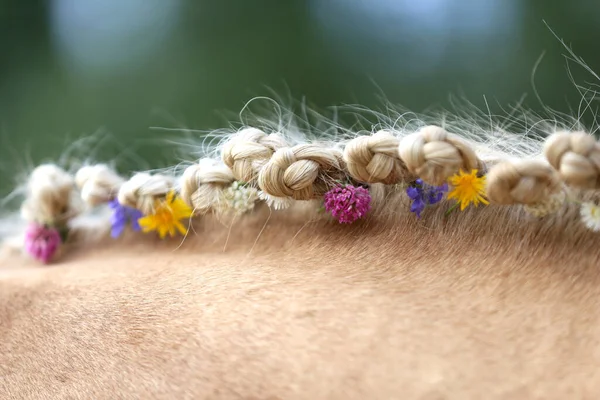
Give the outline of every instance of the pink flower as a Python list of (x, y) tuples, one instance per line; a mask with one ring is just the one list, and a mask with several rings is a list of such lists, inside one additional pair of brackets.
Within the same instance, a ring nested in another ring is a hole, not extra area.
[(341, 223), (351, 223), (365, 216), (370, 210), (371, 197), (368, 190), (362, 187), (356, 187), (352, 185), (339, 185), (328, 191), (324, 196), (324, 207), (335, 218)]
[(61, 236), (55, 228), (47, 227), (33, 223), (28, 226), (28, 227), (25, 233), (25, 250), (35, 258), (45, 263), (48, 263), (55, 253), (62, 242)]

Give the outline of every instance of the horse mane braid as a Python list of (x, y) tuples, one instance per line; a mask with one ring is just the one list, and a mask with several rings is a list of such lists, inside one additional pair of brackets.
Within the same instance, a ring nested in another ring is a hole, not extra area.
[[(372, 197), (395, 190), (407, 196), (417, 219), (426, 207), (442, 207), (452, 200), (462, 209), (475, 206), (523, 208), (532, 218), (574, 218), (569, 222), (600, 231), (600, 209), (594, 200), (600, 185), (600, 143), (577, 122), (538, 118), (524, 112), (520, 121), (513, 113), (501, 123), (477, 123), (476, 113), (434, 118), (401, 112), (383, 114), (355, 107), (353, 111), (374, 117), (377, 121), (363, 130), (356, 125), (346, 129), (342, 124), (322, 117), (313, 123), (280, 115), (274, 119), (256, 118), (254, 126), (247, 124), (227, 130), (218, 130), (204, 137), (198, 156), (183, 169), (179, 166), (161, 171), (142, 171), (125, 178), (107, 164), (87, 163), (72, 172), (50, 162), (34, 168), (23, 187), (24, 198), (21, 209), (20, 249), (45, 262), (55, 259), (56, 248), (70, 243), (70, 232), (85, 225), (86, 216), (96, 215), (110, 225), (115, 239), (125, 229), (143, 230), (140, 235), (155, 231), (162, 237), (185, 233), (191, 221), (207, 214), (242, 216), (251, 212), (259, 201), (277, 212), (293, 212), (296, 202), (313, 202), (315, 209), (324, 208), (323, 216), (346, 224), (366, 218), (383, 201)], [(557, 211), (568, 204), (581, 207), (580, 219)], [(207, 145), (207, 138), (218, 138)], [(185, 148), (197, 151), (198, 145)]]

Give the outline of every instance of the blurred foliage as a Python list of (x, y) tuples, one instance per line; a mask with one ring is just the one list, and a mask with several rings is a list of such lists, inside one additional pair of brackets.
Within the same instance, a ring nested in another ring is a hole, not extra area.
[[(543, 110), (533, 93), (531, 79), (536, 60), (546, 53), (535, 75), (535, 83), (544, 104), (566, 113), (576, 112), (580, 98), (565, 70), (565, 49), (544, 22), (595, 70), (600, 64), (600, 55), (595, 49), (600, 3), (580, 0), (297, 0), (0, 0), (0, 176), (0, 193), (6, 193), (14, 184), (14, 175), (43, 160), (56, 160), (76, 139), (94, 134), (102, 143), (101, 150), (88, 149), (90, 157), (103, 161), (117, 158), (122, 169), (155, 168), (178, 162), (172, 148), (157, 145), (166, 132), (151, 127), (189, 128), (205, 130), (227, 127), (230, 112), (238, 112), (251, 97), (280, 95), (284, 99), (303, 99), (316, 108), (352, 103), (376, 108), (382, 106), (379, 96), (418, 112), (435, 105), (449, 106), (449, 94), (464, 96), (477, 106), (499, 111), (501, 106), (518, 101), (527, 93), (523, 106), (539, 111)], [(581, 74), (583, 82), (592, 76)]]

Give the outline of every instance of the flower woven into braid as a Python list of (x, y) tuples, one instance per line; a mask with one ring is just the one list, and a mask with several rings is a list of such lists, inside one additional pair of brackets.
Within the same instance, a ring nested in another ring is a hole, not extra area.
[(324, 207), (331, 215), (341, 223), (351, 223), (366, 216), (370, 209), (371, 197), (368, 190), (362, 187), (358, 187), (349, 184), (345, 185), (339, 185), (333, 188), (324, 195)]
[[(32, 172), (22, 209), (22, 216), (28, 224), (23, 236), (23, 249), (32, 257), (44, 263), (54, 260), (59, 248), (69, 244), (71, 221), (79, 215), (102, 209), (109, 210), (110, 236), (118, 241), (128, 227), (136, 235), (156, 234), (162, 240), (188, 234), (189, 224), (210, 214), (236, 216), (237, 220), (255, 211), (260, 204), (278, 213), (293, 212), (293, 204), (302, 203), (327, 211), (320, 216), (339, 222), (343, 227), (368, 218), (372, 212), (383, 204), (390, 192), (406, 197), (405, 208), (396, 210), (420, 220), (429, 218), (426, 209), (441, 208), (447, 216), (450, 211), (480, 212), (481, 206), (510, 207), (525, 212), (533, 218), (553, 218), (566, 205), (580, 208), (574, 223), (600, 233), (600, 207), (588, 191), (597, 190), (600, 179), (600, 145), (591, 135), (581, 132), (545, 132), (549, 136), (545, 142), (533, 142), (521, 159), (491, 148), (474, 133), (458, 135), (438, 126), (426, 125), (404, 130), (386, 129), (365, 135), (348, 134), (338, 142), (311, 141), (298, 143), (297, 133), (293, 140), (283, 129), (271, 132), (248, 127), (224, 137), (220, 155), (210, 151), (200, 162), (196, 161), (179, 176), (139, 173), (125, 180), (105, 164), (83, 166), (74, 176), (53, 165), (42, 165)], [(523, 144), (523, 138), (506, 134), (505, 140)], [(87, 204), (85, 211), (80, 204)]]
[(188, 231), (184, 226), (181, 221), (192, 217), (192, 210), (180, 197), (176, 197), (176, 193), (172, 190), (167, 193), (165, 199), (156, 200), (154, 208), (152, 213), (138, 219), (137, 222), (144, 233), (156, 231), (161, 239), (165, 238), (167, 233), (173, 238), (178, 230), (179, 234), (184, 234)]

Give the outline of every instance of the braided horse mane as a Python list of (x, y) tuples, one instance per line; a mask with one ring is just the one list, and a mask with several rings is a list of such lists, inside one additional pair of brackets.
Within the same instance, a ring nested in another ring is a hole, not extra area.
[[(32, 235), (30, 229), (7, 241), (0, 276), (0, 390), (1, 398), (344, 398), (594, 398), (598, 392), (600, 274), (596, 208), (600, 183), (600, 145), (578, 120), (555, 114), (549, 120), (517, 110), (501, 120), (471, 112), (431, 117), (388, 109), (383, 113), (352, 107), (360, 122), (344, 128), (338, 120), (318, 117), (318, 123), (282, 117), (255, 120), (233, 129), (213, 131), (198, 145), (188, 146), (194, 160), (163, 170), (139, 172), (125, 178), (108, 165), (89, 162), (70, 168), (48, 163), (35, 168), (22, 188), (21, 218), (36, 227), (35, 233), (60, 231), (61, 239)], [(128, 229), (111, 239), (116, 208), (159, 218), (156, 209), (175, 203), (192, 211), (178, 222), (184, 226), (183, 236), (167, 229), (160, 235)], [(483, 184), (480, 204), (449, 212), (458, 202), (447, 195), (427, 206), (417, 218), (410, 191), (461, 185), (452, 179), (462, 172)], [(54, 266), (39, 269), (29, 256), (46, 255), (51, 243), (61, 245), (48, 259)]]
[[(105, 241), (111, 222), (105, 204), (112, 200), (126, 207), (151, 215), (158, 200), (173, 191), (192, 209), (184, 239), (196, 229), (194, 223), (214, 219), (224, 226), (237, 229), (267, 210), (269, 218), (302, 215), (308, 224), (331, 221), (331, 216), (322, 212), (323, 196), (335, 185), (351, 184), (368, 188), (370, 197), (369, 212), (363, 218), (390, 221), (400, 218), (403, 223), (414, 223), (406, 190), (418, 180), (432, 187), (442, 185), (460, 171), (474, 171), (488, 179), (482, 194), (491, 205), (461, 212), (461, 219), (446, 213), (453, 202), (447, 199), (427, 209), (426, 218), (417, 220), (433, 229), (448, 229), (456, 224), (465, 230), (464, 221), (484, 223), (484, 218), (502, 215), (508, 227), (525, 223), (529, 227), (544, 226), (544, 241), (564, 240), (562, 228), (569, 229), (569, 238), (577, 242), (580, 238), (594, 236), (581, 220), (579, 213), (583, 201), (593, 205), (600, 182), (600, 145), (577, 119), (567, 117), (547, 119), (517, 109), (505, 118), (478, 115), (473, 109), (460, 115), (442, 114), (424, 115), (387, 109), (385, 114), (353, 106), (350, 113), (358, 122), (345, 129), (339, 122), (314, 113), (316, 123), (294, 116), (284, 117), (279, 107), (277, 120), (254, 116), (254, 125), (208, 132), (199, 144), (195, 141), (182, 147), (187, 158), (196, 157), (196, 162), (185, 161), (171, 168), (135, 173), (127, 180), (106, 164), (96, 164), (88, 161), (66, 170), (55, 164), (44, 164), (34, 169), (20, 190), (26, 195), (20, 212), (24, 220), (69, 227), (71, 238), (65, 243), (73, 247), (93, 245)], [(23, 247), (22, 242), (13, 237), (13, 247)], [(371, 121), (369, 129), (364, 128), (365, 121)]]

